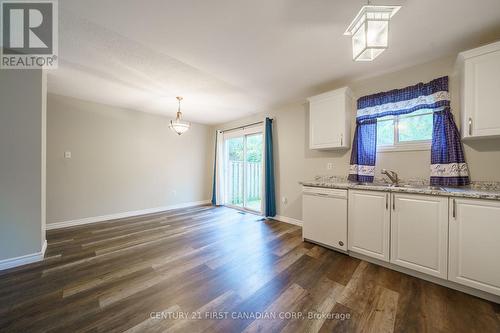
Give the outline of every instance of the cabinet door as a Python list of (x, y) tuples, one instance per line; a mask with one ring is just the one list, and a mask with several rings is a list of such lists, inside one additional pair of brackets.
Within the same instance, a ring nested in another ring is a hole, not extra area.
[(497, 51), (488, 53), (471, 58), (465, 60), (465, 72), (463, 86), (465, 117), (462, 121), (466, 125), (461, 127), (465, 130), (464, 137), (500, 136), (500, 112), (498, 112), (498, 105), (500, 105), (500, 50)]
[(303, 198), (303, 238), (320, 243), (324, 245), (342, 250), (347, 252), (347, 198), (344, 191), (344, 197), (332, 197), (318, 194), (304, 193)]
[(310, 107), (310, 149), (322, 149), (343, 147), (344, 142), (344, 133), (343, 135), (345, 105), (344, 104), (344, 96), (338, 93), (338, 95), (311, 102)]
[(494, 294), (500, 295), (500, 202), (487, 200), (459, 199), (451, 199), (449, 230), (449, 280)]
[(385, 261), (389, 261), (390, 214), (390, 197), (389, 193), (370, 191), (364, 191), (350, 190), (348, 204), (348, 245), (349, 250), (355, 252)]
[(445, 279), (447, 278), (448, 227), (448, 198), (436, 196), (416, 195), (399, 193), (393, 195), (391, 218), (391, 263)]

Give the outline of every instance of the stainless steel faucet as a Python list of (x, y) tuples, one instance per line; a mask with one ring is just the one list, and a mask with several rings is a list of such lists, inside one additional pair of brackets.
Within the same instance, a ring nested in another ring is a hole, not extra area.
[(382, 169), (381, 172), (381, 174), (386, 175), (391, 181), (393, 186), (394, 185), (398, 185), (399, 181), (399, 179), (398, 175), (395, 171), (384, 169)]

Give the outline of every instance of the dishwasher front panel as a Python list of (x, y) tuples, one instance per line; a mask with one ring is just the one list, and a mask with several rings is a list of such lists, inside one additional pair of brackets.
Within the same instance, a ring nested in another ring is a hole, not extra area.
[(344, 251), (347, 251), (347, 190), (340, 190), (330, 191), (322, 189), (316, 192), (312, 189), (306, 189), (303, 194), (303, 237), (313, 242)]

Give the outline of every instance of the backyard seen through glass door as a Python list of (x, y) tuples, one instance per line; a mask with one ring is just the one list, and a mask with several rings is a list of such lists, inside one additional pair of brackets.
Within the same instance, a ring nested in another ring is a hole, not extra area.
[(243, 207), (243, 176), (244, 168), (243, 170), (244, 162), (244, 137), (237, 137), (237, 138), (226, 139), (227, 164), (226, 175), (226, 182), (228, 189), (227, 194), (228, 198), (227, 203), (230, 205), (239, 206)]
[(226, 168), (227, 204), (260, 212), (261, 210), (262, 176), (262, 157), (263, 139), (262, 133), (257, 133), (234, 138), (226, 139)]
[(245, 203), (246, 208), (257, 211), (261, 211), (261, 198), (262, 176), (262, 134), (257, 134), (246, 136), (246, 179), (245, 194), (246, 198)]

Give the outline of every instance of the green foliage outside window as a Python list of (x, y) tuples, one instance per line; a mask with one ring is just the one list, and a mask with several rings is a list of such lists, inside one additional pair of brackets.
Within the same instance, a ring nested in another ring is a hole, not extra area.
[(431, 111), (427, 110), (420, 110), (409, 115), (397, 116), (389, 116), (378, 119), (377, 124), (377, 146), (390, 146), (407, 143), (416, 142), (429, 141), (432, 139), (433, 123), (433, 115)]
[[(247, 136), (247, 162), (262, 162), (262, 135), (258, 135), (251, 135)], [(229, 160), (234, 161), (243, 161), (244, 147), (244, 137), (231, 139), (227, 141), (228, 146)]]

